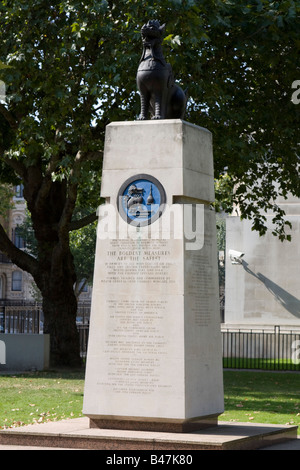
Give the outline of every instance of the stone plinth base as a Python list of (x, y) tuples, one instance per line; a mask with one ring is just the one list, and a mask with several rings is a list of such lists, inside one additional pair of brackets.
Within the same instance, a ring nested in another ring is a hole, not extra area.
[(90, 428), (125, 430), (157, 432), (178, 433), (189, 433), (217, 426), (218, 422), (216, 417), (211, 417), (187, 420), (152, 420), (144, 418), (145, 419), (125, 419), (114, 417), (108, 417), (98, 418), (90, 419)]
[[(0, 450), (5, 446), (19, 446), (23, 448), (34, 446), (42, 450), (49, 447), (56, 448), (93, 450), (127, 451), (131, 450), (138, 451), (149, 451), (153, 453), (157, 451), (176, 451), (183, 450), (187, 451), (210, 450), (253, 450), (270, 446), (269, 449), (281, 444), (284, 450), (299, 450), (299, 439), (297, 439), (297, 426), (260, 424), (256, 423), (233, 423), (219, 422), (219, 425), (199, 432), (182, 434), (178, 433), (168, 433), (116, 430), (89, 428), (89, 418), (78, 418), (55, 422), (51, 422), (0, 430)], [(147, 462), (147, 455), (142, 460)]]

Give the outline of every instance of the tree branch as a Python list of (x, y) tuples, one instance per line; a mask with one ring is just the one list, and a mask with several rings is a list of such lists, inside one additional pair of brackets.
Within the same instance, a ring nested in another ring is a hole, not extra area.
[(0, 248), (3, 253), (15, 264), (23, 270), (28, 271), (34, 278), (38, 270), (38, 263), (36, 259), (32, 256), (16, 247), (11, 240), (10, 240), (1, 224), (0, 227)]
[(86, 161), (93, 161), (100, 160), (103, 156), (103, 152), (101, 151), (89, 151), (91, 152), (87, 152), (84, 159)]
[(52, 155), (50, 159), (49, 163), (46, 169), (44, 177), (40, 187), (36, 198), (35, 205), (36, 209), (38, 209), (40, 205), (44, 204), (45, 198), (47, 198), (53, 182), (52, 179), (52, 174), (56, 169), (58, 163), (60, 159), (60, 157), (59, 153), (55, 153), (57, 154)]
[(5, 163), (13, 169), (21, 179), (25, 179), (26, 175), (26, 170), (27, 172), (25, 165), (20, 161), (14, 158), (7, 158), (9, 157), (5, 156), (5, 152), (3, 149), (2, 151), (0, 150), (3, 156), (2, 157)]
[(95, 212), (92, 213), (78, 220), (75, 220), (71, 222), (69, 226), (69, 230), (72, 231), (77, 230), (97, 220), (97, 213)]
[(18, 127), (18, 123), (11, 113), (4, 105), (0, 103), (0, 112), (5, 119), (9, 124), (12, 129), (17, 129)]
[(60, 249), (57, 251), (56, 256), (60, 256), (60, 252), (63, 252), (69, 242), (69, 227), (74, 210), (76, 202), (78, 190), (78, 180), (80, 173), (80, 168), (85, 156), (83, 152), (79, 150), (76, 155), (74, 162), (73, 167), (70, 173), (69, 182), (67, 192), (67, 196), (63, 211), (57, 228), (60, 241), (59, 245)]
[(59, 242), (53, 254), (53, 267), (59, 264), (61, 257), (69, 245), (69, 236), (70, 226), (73, 230), (84, 226), (93, 221), (96, 220), (96, 214), (92, 214), (78, 221), (71, 222), (76, 203), (77, 195), (82, 163), (88, 160), (88, 158), (95, 154), (95, 152), (84, 152), (79, 150), (76, 155), (70, 175), (68, 185), (66, 202), (59, 222), (57, 228), (59, 238)]

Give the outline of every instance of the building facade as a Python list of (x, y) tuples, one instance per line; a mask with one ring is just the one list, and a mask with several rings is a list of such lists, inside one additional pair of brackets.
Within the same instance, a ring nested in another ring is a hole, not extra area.
[[(4, 254), (0, 253), (0, 299), (2, 302), (27, 301), (34, 301), (34, 295), (33, 280), (31, 276), (12, 263)], [(18, 235), (18, 226), (23, 223), (26, 215), (26, 204), (23, 195), (23, 186), (19, 185), (14, 188), (13, 207), (8, 212), (7, 217), (3, 220), (3, 224), (10, 238), (17, 247), (22, 249), (25, 247), (24, 240)]]
[[(282, 242), (272, 234), (272, 214), (266, 214), (269, 229), (266, 235), (261, 237), (257, 232), (251, 230), (251, 221), (245, 220), (241, 221), (239, 217), (234, 215), (226, 219), (226, 272), (225, 281), (226, 285), (225, 304), (225, 325), (235, 327), (272, 326), (289, 327), (300, 327), (300, 248), (299, 241), (300, 219), (300, 200), (290, 196), (288, 200), (278, 200), (278, 204), (285, 210), (286, 218), (292, 223), (291, 240)], [(240, 259), (235, 259), (230, 255), (231, 249), (244, 254)]]
[[(38, 290), (31, 275), (12, 263), (4, 254), (0, 252), (0, 300), (2, 304), (8, 303), (23, 303), (40, 301)], [(13, 202), (12, 207), (9, 211), (6, 218), (2, 222), (6, 231), (15, 245), (21, 249), (25, 249), (25, 243), (23, 239), (19, 234), (18, 227), (24, 223), (26, 216), (26, 202), (23, 196), (23, 186), (19, 185), (14, 188)], [(91, 287), (85, 286), (78, 299), (82, 302), (89, 302), (91, 297)]]

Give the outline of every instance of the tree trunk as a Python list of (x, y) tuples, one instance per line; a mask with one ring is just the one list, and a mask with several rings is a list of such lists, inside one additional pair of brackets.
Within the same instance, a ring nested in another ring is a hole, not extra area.
[(77, 302), (73, 292), (65, 290), (64, 295), (59, 298), (54, 298), (50, 296), (43, 295), (44, 330), (44, 333), (50, 334), (50, 362), (51, 366), (81, 367), (82, 363), (80, 356), (79, 335), (76, 325)]
[[(40, 164), (21, 168), (24, 185), (24, 195), (31, 215), (33, 228), (37, 244), (37, 253), (31, 255), (16, 247), (10, 239), (0, 223), (0, 249), (18, 266), (32, 275), (43, 297), (44, 324), (44, 332), (50, 334), (50, 360), (52, 366), (62, 366), (77, 367), (81, 365), (79, 336), (76, 325), (77, 303), (74, 288), (76, 276), (73, 258), (70, 248), (69, 235), (74, 208), (76, 203), (77, 192), (76, 171), (72, 175), (72, 182), (62, 181), (53, 183), (51, 175), (52, 166), (49, 164), (47, 175), (43, 177)], [(81, 156), (80, 151), (74, 161), (80, 169)], [(55, 158), (53, 164), (55, 169), (56, 162)]]
[(50, 360), (52, 366), (63, 366), (76, 367), (81, 365), (79, 345), (79, 336), (76, 325), (77, 302), (74, 290), (74, 285), (76, 281), (76, 276), (73, 258), (69, 243), (69, 218), (64, 217), (64, 212), (67, 205), (66, 183), (52, 183), (47, 199), (42, 199), (39, 204), (35, 203), (31, 208), (33, 226), (37, 242), (38, 258), (38, 268), (34, 278), (42, 294), (43, 299), (44, 327), (44, 332), (50, 334)]
[(50, 334), (50, 361), (52, 366), (65, 366), (76, 367), (81, 365), (79, 340), (79, 336), (76, 324), (77, 306), (77, 300), (74, 291), (74, 284), (76, 279), (72, 255), (69, 248), (64, 251), (63, 256), (60, 256), (58, 261), (55, 256), (55, 247), (44, 251), (44, 258), (47, 262), (40, 262), (40, 266), (39, 273), (35, 280), (42, 294), (43, 300), (44, 326), (44, 333)]

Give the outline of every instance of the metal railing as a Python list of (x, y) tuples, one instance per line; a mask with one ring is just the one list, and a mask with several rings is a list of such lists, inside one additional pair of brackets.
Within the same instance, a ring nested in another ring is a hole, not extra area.
[[(230, 329), (222, 328), (221, 332), (222, 336), (222, 345), (223, 367), (234, 369), (255, 369), (281, 371), (300, 371), (300, 330), (287, 330), (276, 326), (273, 328), (257, 330)], [(86, 355), (88, 339), (89, 324), (81, 325), (79, 330), (80, 336), (82, 357)]]
[[(277, 326), (261, 329), (256, 328), (250, 329), (241, 329), (225, 328), (223, 325), (221, 329), (222, 337), (222, 345), (223, 367), (234, 369), (248, 369), (281, 370), (300, 371), (300, 328), (291, 329)], [(30, 333), (39, 334), (43, 333), (43, 314), (41, 304), (36, 303), (34, 304), (27, 303), (15, 305), (0, 302), (0, 333), (17, 333), (28, 334)], [(77, 326), (79, 335), (81, 355), (86, 357), (89, 333), (90, 303), (78, 303), (77, 322)]]
[[(44, 319), (42, 307), (40, 303), (0, 301), (0, 333), (15, 334), (19, 333), (22, 334), (39, 334), (43, 333)], [(76, 320), (77, 325), (79, 329), (85, 327), (89, 324), (90, 310), (90, 302), (80, 303), (79, 302)]]
[(257, 330), (258, 329), (239, 329), (235, 330), (222, 328), (222, 344), (223, 364), (224, 368), (254, 369), (273, 370), (300, 370), (300, 328), (296, 330), (289, 330), (275, 325), (273, 328)]
[(43, 332), (43, 315), (41, 305), (37, 304), (25, 304), (23, 305), (0, 305), (0, 333), (17, 334), (38, 334)]
[(81, 357), (86, 357), (88, 344), (89, 330), (89, 326), (88, 324), (80, 325), (82, 324), (77, 324), (78, 332), (79, 332), (80, 352)]

